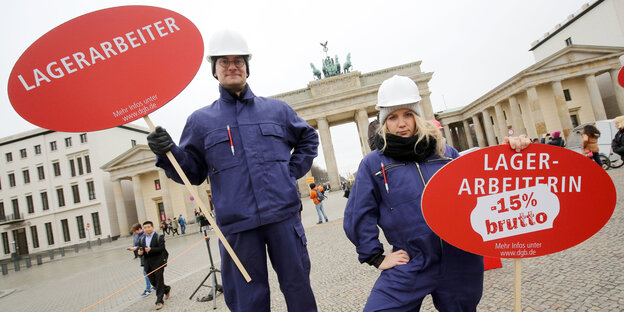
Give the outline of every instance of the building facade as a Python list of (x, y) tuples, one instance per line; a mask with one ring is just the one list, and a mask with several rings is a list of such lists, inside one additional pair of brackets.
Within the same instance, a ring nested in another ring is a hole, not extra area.
[(38, 129), (0, 139), (0, 162), (2, 166), (0, 172), (0, 239), (3, 245), (0, 259), (6, 259), (14, 255), (24, 255), (77, 244), (98, 238), (117, 237), (120, 233), (113, 189), (108, 173), (102, 171), (99, 167), (134, 145), (146, 143), (147, 129), (130, 124), (105, 130), (85, 133), (69, 133)]
[(499, 144), (505, 136), (525, 134), (531, 138), (542, 138), (545, 134), (561, 130), (565, 138), (576, 125), (598, 120), (609, 119), (624, 114), (624, 89), (617, 83), (617, 76), (622, 65), (618, 59), (624, 54), (624, 2), (612, 0), (597, 0), (583, 5), (579, 12), (569, 17), (565, 23), (557, 25), (556, 31), (547, 33), (542, 40), (533, 43), (533, 51), (537, 62), (509, 79), (467, 106), (438, 113), (437, 118), (444, 127), (444, 134), (448, 142), (460, 151), (477, 146), (484, 147)]

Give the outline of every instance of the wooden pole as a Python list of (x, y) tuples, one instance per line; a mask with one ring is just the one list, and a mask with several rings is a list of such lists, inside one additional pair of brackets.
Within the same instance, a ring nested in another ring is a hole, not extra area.
[[(214, 220), (209, 212), (205, 216), (213, 227), (217, 236), (240, 271), (248, 283), (251, 281), (251, 278), (235, 253)], [(192, 186), (190, 182), (172, 153), (169, 150), (166, 155), (180, 177), (183, 181), (187, 189), (192, 195), (202, 210), (203, 211), (210, 211), (210, 209), (204, 204), (196, 190)], [(149, 128), (152, 132), (155, 131), (155, 127), (148, 115), (143, 117)]]
[(515, 259), (514, 260), (514, 312), (520, 312), (522, 311), (521, 304), (521, 278), (522, 264), (521, 259), (517, 258)]

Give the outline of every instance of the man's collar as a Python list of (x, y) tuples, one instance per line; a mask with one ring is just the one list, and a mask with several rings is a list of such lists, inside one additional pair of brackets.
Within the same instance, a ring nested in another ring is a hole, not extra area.
[(149, 235), (145, 233), (146, 236), (151, 237), (156, 233), (154, 232), (153, 232)]
[(221, 98), (228, 100), (234, 101), (253, 98), (254, 94), (250, 89), (248, 84), (246, 84), (244, 88), (240, 93), (241, 94), (237, 96), (235, 93), (233, 93), (226, 89), (221, 85), (219, 85), (219, 89), (221, 96)]

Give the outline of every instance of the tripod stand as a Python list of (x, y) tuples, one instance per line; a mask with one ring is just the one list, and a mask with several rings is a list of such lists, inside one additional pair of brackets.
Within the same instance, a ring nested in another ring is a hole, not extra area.
[[(189, 298), (190, 301), (192, 298), (202, 286), (211, 288), (209, 295), (201, 298), (200, 300), (198, 297), (198, 301), (208, 301), (213, 300), (213, 309), (216, 309), (216, 299), (217, 291), (223, 293), (222, 285), (217, 284), (217, 273), (220, 273), (220, 270), (216, 269), (214, 265), (213, 259), (210, 246), (210, 237), (208, 237), (205, 228), (203, 231), (205, 239), (207, 246), (210, 263), (210, 267), (209, 272), (205, 277), (200, 284), (191, 295)], [(206, 285), (205, 282), (212, 274), (212, 281), (211, 285)]]

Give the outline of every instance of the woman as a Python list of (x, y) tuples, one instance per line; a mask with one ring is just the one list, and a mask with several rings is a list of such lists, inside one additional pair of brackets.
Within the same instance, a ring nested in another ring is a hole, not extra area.
[[(434, 173), (454, 158), (459, 156), (457, 151), (444, 143), (441, 133), (433, 124), (421, 119), (420, 98), (416, 84), (407, 77), (395, 76), (382, 83), (378, 93), (379, 120), (381, 124), (375, 139), (378, 149), (371, 152), (362, 160), (347, 204), (343, 226), (348, 237), (356, 247), (360, 262), (372, 265), (382, 271), (369, 296), (364, 311), (418, 311), (424, 297), (430, 293), (437, 309), (443, 311), (475, 311), (481, 297), (483, 286), (483, 258), (456, 248), (440, 239), (425, 223), (420, 206), (424, 186)], [(386, 255), (379, 239), (378, 226), (382, 229), (387, 240), (394, 247)], [(530, 143), (528, 139), (512, 138), (512, 147), (518, 151)], [(505, 144), (511, 140), (505, 137)]]
[(563, 139), (562, 137), (561, 139), (561, 131), (556, 131), (552, 133), (551, 139), (547, 144), (561, 147), (565, 147), (565, 143)]
[(594, 160), (598, 165), (602, 167), (602, 162), (599, 156), (599, 149), (597, 141), (600, 136), (600, 131), (593, 125), (585, 125), (581, 133), (583, 140), (582, 146), (583, 152), (586, 156)]
[(612, 142), (612, 146), (613, 152), (619, 155), (624, 161), (624, 116), (619, 116), (614, 119), (615, 127), (620, 130), (616, 133), (616, 134)]

